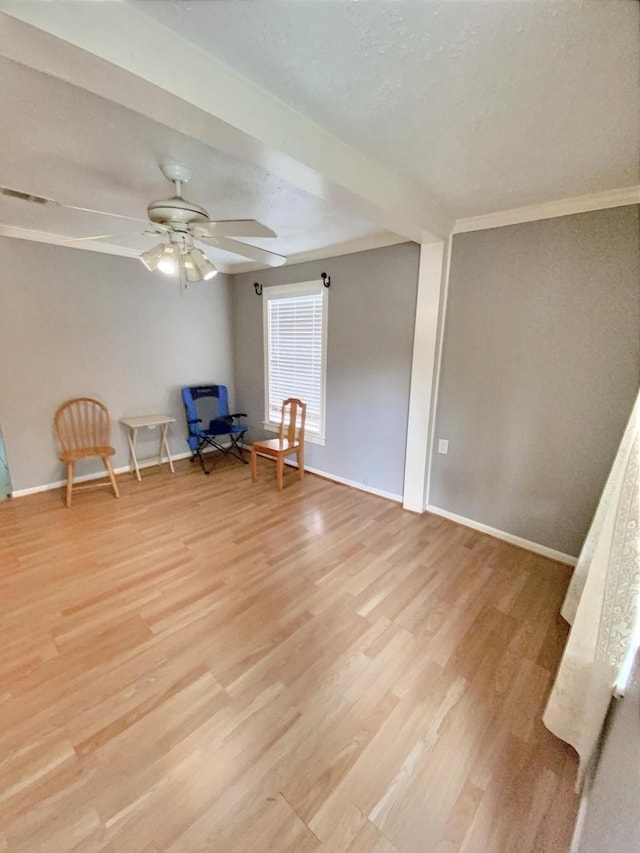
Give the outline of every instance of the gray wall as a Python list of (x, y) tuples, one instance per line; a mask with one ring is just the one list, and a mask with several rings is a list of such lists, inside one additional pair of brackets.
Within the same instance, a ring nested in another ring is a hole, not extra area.
[[(572, 555), (578, 554), (635, 399), (640, 379), (640, 247), (638, 206), (631, 206), (458, 235), (454, 238), (429, 502), (435, 506)], [(449, 439), (449, 455), (437, 454), (438, 437)]]
[(266, 286), (319, 279), (323, 270), (331, 275), (328, 327), (326, 439), (325, 447), (307, 443), (304, 460), (309, 467), (399, 496), (402, 492), (419, 252), (414, 243), (400, 245), (314, 262), (234, 276), (233, 287), (235, 370), (238, 403), (242, 411), (248, 412), (252, 439), (270, 435), (263, 431), (264, 403), (262, 300), (256, 296), (252, 285), (255, 280)]
[[(126, 439), (117, 420), (123, 416), (161, 412), (173, 415), (179, 422), (170, 428), (170, 445), (175, 453), (186, 451), (184, 416), (180, 395), (181, 385), (215, 381), (233, 387), (229, 279), (221, 274), (211, 282), (194, 284), (182, 298), (175, 280), (146, 270), (138, 260), (12, 239), (0, 239), (2, 266), (0, 273), (0, 417), (15, 491), (60, 480), (63, 475), (57, 456), (52, 420), (56, 407), (69, 398), (83, 395), (96, 397), (107, 403), (114, 425), (115, 466), (127, 465)], [(139, 433), (140, 457), (157, 453), (158, 431)], [(100, 470), (100, 464), (87, 461), (77, 474)]]
[(640, 655), (636, 662), (635, 673), (622, 699), (614, 699), (608, 720), (603, 747), (588, 796), (585, 818), (577, 849), (578, 853), (638, 853), (640, 844)]

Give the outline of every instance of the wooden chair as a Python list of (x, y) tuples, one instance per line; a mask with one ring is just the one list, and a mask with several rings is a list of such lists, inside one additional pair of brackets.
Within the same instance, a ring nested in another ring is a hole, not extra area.
[(294, 453), (297, 455), (298, 467), (298, 475), (301, 480), (304, 476), (304, 435), (306, 412), (306, 404), (295, 398), (290, 398), (283, 401), (279, 438), (253, 442), (251, 446), (251, 469), (252, 479), (255, 483), (257, 479), (257, 454), (276, 459), (276, 476), (278, 491), (283, 489), (284, 458)]
[(66, 506), (71, 507), (75, 463), (80, 460), (93, 457), (101, 458), (109, 477), (110, 483), (89, 484), (85, 486), (76, 486), (77, 489), (111, 486), (116, 498), (120, 497), (113, 469), (109, 458), (116, 452), (109, 444), (111, 433), (111, 423), (107, 409), (101, 402), (90, 398), (77, 398), (65, 402), (55, 413), (55, 428), (61, 447), (59, 457), (67, 466)]

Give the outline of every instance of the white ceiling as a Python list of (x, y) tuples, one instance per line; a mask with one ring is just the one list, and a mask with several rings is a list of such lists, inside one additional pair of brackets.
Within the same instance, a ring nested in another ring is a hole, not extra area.
[[(147, 201), (171, 194), (157, 164), (172, 158), (190, 165), (195, 176), (184, 194), (209, 210), (213, 219), (254, 217), (277, 231), (278, 239), (250, 242), (294, 258), (327, 255), (408, 238), (426, 241), (448, 234), (456, 220), (630, 187), (640, 183), (640, 3), (581, 0), (351, 0), (132, 0), (115, 4), (57, 0), (56, 4), (0, 0), (0, 63), (0, 184), (67, 202), (145, 219)], [(114, 233), (103, 245), (130, 254), (149, 247), (157, 238), (142, 235), (134, 223), (0, 198), (0, 232), (76, 237)], [(241, 258), (211, 249), (209, 255), (223, 270), (248, 268)]]
[(211, 2), (174, 0), (130, 0), (134, 6), (239, 71), (372, 158), (393, 164), (395, 169), (429, 189), (460, 218), (638, 184), (640, 176), (640, 4), (623, 0), (449, 0), (369, 0), (360, 3), (341, 0), (276, 0)]
[[(277, 232), (278, 239), (252, 239), (246, 241), (285, 255), (306, 252), (375, 234), (379, 228), (306, 193), (266, 171), (240, 161), (110, 101), (6, 59), (0, 58), (0, 114), (12, 120), (3, 122), (1, 132), (0, 184), (71, 204), (145, 219), (147, 202), (172, 195), (172, 187), (161, 174), (157, 164), (169, 159), (187, 163), (194, 175), (184, 194), (207, 209), (213, 219), (256, 218)], [(104, 243), (143, 250), (158, 242), (158, 236), (144, 236), (145, 225), (20, 201), (0, 195), (0, 224), (76, 237), (114, 233), (118, 236)], [(244, 263), (243, 258), (206, 246), (212, 261), (223, 268)]]

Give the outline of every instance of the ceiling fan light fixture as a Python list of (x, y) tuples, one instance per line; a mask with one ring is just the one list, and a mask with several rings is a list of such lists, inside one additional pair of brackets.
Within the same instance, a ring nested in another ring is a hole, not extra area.
[(165, 246), (162, 254), (157, 263), (157, 269), (167, 275), (173, 275), (177, 273), (178, 267), (175, 248), (170, 245)]
[(202, 276), (193, 261), (190, 251), (181, 256), (181, 264), (185, 280), (190, 283), (198, 282), (202, 280)]
[(218, 272), (215, 267), (200, 249), (194, 248), (189, 254), (194, 265), (199, 274), (200, 280), (210, 280), (216, 276)]
[(213, 265), (208, 262), (211, 269), (210, 269), (204, 274), (203, 279), (206, 280), (210, 280), (217, 276), (218, 272)]
[(139, 257), (142, 262), (149, 271), (153, 271), (157, 268), (159, 260), (163, 256), (166, 244), (160, 243), (153, 248), (142, 253)]
[(170, 198), (151, 202), (147, 209), (149, 218), (158, 233), (167, 235), (169, 242), (160, 244), (140, 255), (140, 259), (150, 271), (158, 270), (168, 276), (179, 276), (181, 285), (211, 280), (218, 274), (218, 270), (203, 251), (194, 247), (194, 240), (215, 246), (225, 251), (275, 266), (285, 263), (286, 257), (228, 237), (228, 235), (252, 237), (276, 237), (275, 232), (256, 220), (211, 220), (205, 209), (182, 197), (182, 186), (190, 180), (192, 172), (182, 164), (170, 162), (161, 166), (164, 176), (174, 184), (174, 195)]

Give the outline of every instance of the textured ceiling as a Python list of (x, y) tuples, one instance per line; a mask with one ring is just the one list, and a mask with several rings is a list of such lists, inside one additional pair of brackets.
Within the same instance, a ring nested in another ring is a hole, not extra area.
[(133, 5), (238, 70), (355, 147), (427, 187), (453, 210), (458, 218), (633, 185), (639, 182), (640, 96), (640, 4), (623, 0), (453, 0), (444, 3), (415, 0), (348, 2), (341, 0), (227, 0), (220, 2), (157, 0), (130, 0)]
[[(246, 241), (285, 255), (307, 252), (374, 234), (380, 229), (305, 193), (268, 172), (224, 154), (127, 109), (56, 79), (5, 59), (0, 59), (0, 115), (4, 116), (1, 132), (0, 184), (77, 205), (145, 219), (147, 202), (173, 194), (172, 187), (162, 175), (157, 165), (164, 160), (178, 160), (193, 169), (193, 181), (184, 189), (185, 196), (205, 207), (213, 219), (257, 218), (278, 233), (277, 239), (255, 239)], [(145, 225), (0, 197), (0, 224), (76, 237), (114, 233), (119, 236), (106, 242), (143, 251), (159, 239), (143, 235)], [(218, 264), (242, 264), (247, 260), (209, 247), (205, 250)]]

